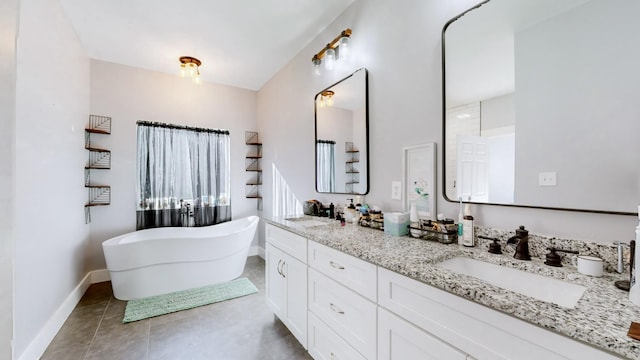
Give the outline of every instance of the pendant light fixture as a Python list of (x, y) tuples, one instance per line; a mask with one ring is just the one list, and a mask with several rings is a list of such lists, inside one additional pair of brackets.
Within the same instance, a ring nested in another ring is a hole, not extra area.
[(200, 76), (199, 67), (202, 65), (201, 61), (196, 58), (188, 56), (183, 56), (179, 58), (180, 64), (180, 77), (190, 77), (194, 83), (199, 84), (201, 83)]
[(334, 94), (335, 96), (335, 92), (331, 90), (325, 90), (320, 93), (320, 96), (318, 100), (318, 105), (320, 108), (329, 107), (333, 106), (334, 103), (333, 98)]

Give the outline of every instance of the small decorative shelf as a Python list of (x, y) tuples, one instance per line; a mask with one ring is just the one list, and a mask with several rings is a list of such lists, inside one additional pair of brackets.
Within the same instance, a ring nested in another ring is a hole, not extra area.
[(251, 175), (245, 186), (245, 194), (246, 198), (254, 199), (258, 199), (257, 207), (258, 211), (262, 209), (262, 197), (261, 193), (262, 177), (262, 170), (260, 160), (262, 157), (262, 144), (259, 140), (258, 132), (245, 131), (245, 143), (248, 147), (246, 156), (245, 157), (245, 170)]
[(107, 135), (111, 134), (111, 117), (96, 115), (89, 115), (89, 125), (85, 130), (85, 148), (89, 153), (88, 163), (85, 167), (85, 177), (84, 182), (88, 192), (88, 202), (85, 206), (85, 223), (90, 223), (91, 219), (90, 208), (96, 206), (104, 206), (110, 204), (111, 194), (111, 186), (91, 184), (91, 170), (106, 170), (111, 168), (111, 151), (104, 149), (92, 146), (91, 141), (92, 134)]
[(345, 142), (345, 146), (346, 158), (345, 166), (346, 180), (345, 185), (346, 189), (345, 192), (349, 193), (353, 193), (353, 188), (354, 184), (359, 184), (359, 171), (357, 165), (359, 162), (359, 150), (355, 148), (353, 142)]

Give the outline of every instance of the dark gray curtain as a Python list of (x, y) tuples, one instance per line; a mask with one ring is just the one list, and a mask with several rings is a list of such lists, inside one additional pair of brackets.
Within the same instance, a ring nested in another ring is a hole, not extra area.
[(229, 131), (196, 128), (139, 121), (137, 128), (137, 229), (171, 226), (205, 226), (231, 220), (230, 194)]

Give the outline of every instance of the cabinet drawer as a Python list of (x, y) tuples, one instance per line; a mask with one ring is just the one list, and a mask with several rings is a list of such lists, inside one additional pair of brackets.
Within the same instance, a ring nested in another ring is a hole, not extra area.
[(616, 357), (592, 347), (564, 337), (521, 320), (451, 294), (420, 282), (382, 268), (378, 268), (379, 290), (379, 305), (387, 309), (439, 338), (475, 358), (482, 360), (511, 359), (525, 360), (552, 359), (616, 359)]
[(306, 264), (307, 264), (307, 239), (303, 237), (293, 233), (266, 223), (265, 228), (265, 236), (266, 242), (270, 243), (290, 255)]
[(376, 266), (372, 264), (341, 252), (323, 245), (310, 241), (308, 260), (310, 266), (350, 289), (357, 292), (372, 301), (376, 303), (377, 295), (377, 273)]
[(414, 360), (437, 359), (460, 360), (467, 360), (466, 354), (404, 320), (396, 316), (382, 308), (378, 308), (378, 313), (378, 351), (379, 360)]
[(367, 359), (376, 359), (376, 319), (377, 315), (376, 304), (357, 294), (311, 268), (309, 268), (309, 294), (308, 298), (310, 311), (325, 322), (335, 333), (344, 339)]
[(308, 322), (309, 320), (308, 343), (308, 350), (310, 355), (316, 360), (367, 360), (326, 325), (309, 311)]

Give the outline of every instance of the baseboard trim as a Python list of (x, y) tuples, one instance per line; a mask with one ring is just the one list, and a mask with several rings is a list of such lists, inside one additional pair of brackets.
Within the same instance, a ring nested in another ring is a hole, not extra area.
[(92, 284), (109, 281), (111, 280), (109, 271), (106, 269), (99, 269), (101, 270), (96, 270), (89, 273), (91, 278), (91, 284)]
[[(25, 360), (39, 359), (43, 354), (55, 336), (61, 328), (91, 284), (110, 281), (110, 275), (108, 269), (101, 269), (88, 272), (79, 283), (72, 291), (58, 308), (18, 359)], [(249, 251), (249, 256), (253, 256), (257, 255), (263, 258), (265, 257), (264, 247), (252, 246)]]
[(18, 360), (26, 360), (39, 359), (42, 355), (62, 326), (91, 284), (93, 279), (93, 271), (86, 274), (76, 287), (72, 291), (58, 308), (25, 350), (20, 356)]

